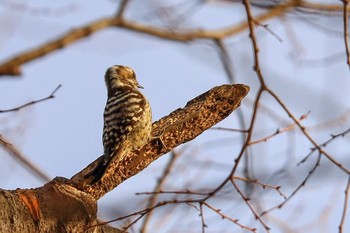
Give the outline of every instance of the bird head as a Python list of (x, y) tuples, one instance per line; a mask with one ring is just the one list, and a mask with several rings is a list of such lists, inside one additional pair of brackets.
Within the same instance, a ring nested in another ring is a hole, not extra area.
[(143, 88), (137, 81), (136, 79), (136, 75), (133, 69), (130, 68), (130, 67), (118, 65), (115, 65), (108, 68), (105, 75), (105, 79), (106, 85), (108, 90), (112, 90), (118, 88), (128, 86), (126, 87), (137, 88)]

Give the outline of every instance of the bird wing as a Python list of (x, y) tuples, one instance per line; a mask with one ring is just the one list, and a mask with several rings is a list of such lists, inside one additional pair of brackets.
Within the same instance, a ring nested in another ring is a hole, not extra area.
[(140, 120), (143, 110), (145, 103), (144, 99), (141, 93), (137, 91), (129, 91), (119, 95), (115, 95), (115, 98), (112, 97), (108, 99), (105, 110), (104, 115), (104, 126), (103, 139), (105, 158), (106, 162), (111, 159), (116, 152), (122, 148), (127, 149), (131, 146), (129, 141), (127, 140)]

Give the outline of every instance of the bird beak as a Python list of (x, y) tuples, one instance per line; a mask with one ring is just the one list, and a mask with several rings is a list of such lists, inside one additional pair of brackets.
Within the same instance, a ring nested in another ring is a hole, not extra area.
[(137, 87), (141, 89), (144, 89), (144, 87), (139, 84), (137, 84)]

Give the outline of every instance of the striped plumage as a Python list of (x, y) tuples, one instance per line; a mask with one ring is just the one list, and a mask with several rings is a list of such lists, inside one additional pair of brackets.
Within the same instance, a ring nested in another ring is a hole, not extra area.
[(126, 153), (143, 147), (151, 139), (151, 122), (152, 118), (150, 105), (145, 97), (137, 88), (143, 88), (137, 83), (135, 72), (129, 67), (115, 65), (107, 69), (105, 76), (105, 80), (108, 93), (108, 97), (104, 112), (103, 147), (104, 145), (104, 160), (99, 168), (98, 175), (95, 179), (96, 180), (100, 179), (103, 175), (111, 160), (121, 160)]

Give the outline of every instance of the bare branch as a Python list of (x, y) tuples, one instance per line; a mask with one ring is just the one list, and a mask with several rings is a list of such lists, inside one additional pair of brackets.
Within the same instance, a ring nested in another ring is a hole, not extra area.
[(241, 228), (247, 230), (251, 232), (256, 232), (256, 229), (254, 228), (248, 227), (244, 225), (240, 224), (238, 219), (234, 219), (227, 215), (222, 213), (220, 209), (217, 209), (215, 208), (211, 205), (206, 202), (202, 205), (208, 206), (207, 207), (215, 212), (220, 215), (223, 219), (227, 219), (232, 222), (239, 226)]
[(162, 194), (176, 194), (193, 195), (199, 195), (204, 196), (208, 195), (208, 192), (202, 192), (186, 190), (182, 191), (181, 190), (173, 191), (169, 191), (159, 190), (161, 191), (153, 192), (139, 192), (134, 194), (139, 195), (145, 195)]
[(200, 209), (199, 207), (200, 213), (201, 222), (202, 228), (202, 233), (205, 233), (205, 229), (207, 226), (205, 222), (205, 218), (203, 210), (203, 203), (199, 203), (200, 205), (199, 204)]
[(268, 27), (268, 24), (263, 24), (258, 21), (254, 20), (254, 23), (257, 24), (257, 25), (262, 27), (273, 36), (280, 42), (284, 42), (283, 41), (280, 36), (279, 36), (272, 30)]
[(306, 183), (311, 177), (313, 175), (320, 163), (322, 157), (320, 152), (318, 156), (316, 162), (307, 175), (301, 183), (296, 188), (284, 201), (277, 205), (261, 213), (260, 216), (263, 216), (269, 213), (274, 210), (279, 209), (280, 209), (288, 203), (296, 194)]
[(350, 133), (350, 128), (342, 132), (337, 134), (331, 135), (331, 138), (327, 140), (321, 144), (310, 149), (312, 150), (306, 155), (304, 159), (301, 160), (298, 164), (298, 166), (303, 163), (307, 161), (307, 160), (312, 154), (314, 152), (320, 148), (325, 147), (335, 139), (339, 137), (343, 137), (347, 134)]
[(282, 196), (285, 200), (286, 198), (286, 197), (280, 190), (281, 186), (275, 186), (267, 184), (261, 183), (260, 181), (256, 180), (251, 180), (246, 178), (235, 176), (234, 175), (233, 179), (240, 180), (242, 181), (254, 183), (261, 186), (263, 189), (268, 188), (270, 188), (276, 190), (280, 196)]
[(233, 178), (231, 181), (233, 185), (237, 191), (243, 199), (243, 200), (247, 205), (253, 214), (255, 218), (255, 219), (259, 221), (266, 231), (266, 232), (270, 232), (270, 228), (261, 217), (257, 212), (255, 208), (251, 203), (249, 198), (246, 197), (246, 196), (238, 186), (234, 180)]
[[(299, 6), (301, 10), (306, 10), (317, 11), (325, 13), (332, 12), (341, 12), (343, 9), (343, 7), (339, 5), (335, 4), (325, 4), (308, 1), (301, 0), (295, 0), (299, 2)], [(348, 11), (350, 10), (348, 6), (346, 9)]]
[(3, 113), (17, 111), (23, 108), (39, 103), (50, 99), (55, 98), (55, 94), (61, 86), (62, 85), (58, 85), (50, 95), (44, 98), (37, 100), (32, 101), (17, 107), (10, 109), (4, 110), (0, 110), (0, 113)]
[(242, 129), (234, 129), (222, 127), (213, 127), (209, 129), (212, 130), (217, 130), (224, 131), (237, 132), (242, 133), (246, 133), (249, 131)]
[(312, 138), (305, 128), (290, 111), (287, 107), (274, 92), (268, 89), (267, 90), (271, 96), (275, 98), (275, 99), (289, 116), (289, 117), (293, 119), (293, 120), (298, 126), (306, 138), (312, 143), (315, 148), (329, 160), (335, 165), (346, 173), (350, 175), (350, 170), (347, 168), (342, 164), (335, 159), (328, 153), (324, 150), (323, 150), (321, 146), (318, 145), (316, 141)]
[(339, 227), (339, 233), (343, 233), (344, 226), (346, 218), (346, 216), (349, 200), (350, 184), (350, 176), (348, 176), (348, 179), (344, 194), (345, 194), (344, 200), (343, 211)]
[(343, 12), (344, 30), (344, 39), (346, 52), (347, 58), (347, 63), (350, 70), (350, 47), (349, 42), (348, 21), (348, 10), (349, 0), (343, 0)]
[[(175, 32), (171, 30), (161, 28), (153, 27), (149, 25), (145, 25), (127, 20), (119, 17), (107, 17), (70, 31), (56, 40), (53, 40), (42, 46), (35, 48), (29, 50), (4, 62), (0, 67), (0, 75), (21, 75), (21, 66), (28, 62), (44, 56), (54, 51), (64, 48), (73, 43), (83, 38), (85, 38), (98, 31), (110, 27), (119, 27), (169, 40), (184, 42), (201, 39), (219, 40), (236, 34), (244, 30), (249, 26), (245, 21), (238, 25), (234, 25), (224, 28), (212, 30), (194, 29), (195, 30), (185, 32), (181, 31)], [(261, 21), (267, 20), (281, 15), (295, 6), (296, 2), (291, 1), (276, 6), (267, 12), (256, 17), (256, 20)], [(119, 9), (122, 11), (123, 7)], [(127, 1), (125, 1), (125, 6)]]
[(116, 18), (117, 17), (118, 18), (122, 18), (123, 15), (129, 2), (129, 0), (123, 0), (120, 4), (117, 14)]
[[(268, 136), (266, 136), (260, 139), (253, 141), (251, 141), (247, 144), (250, 145), (256, 144), (258, 143), (265, 142), (274, 137), (285, 132), (292, 130), (296, 125), (294, 122), (286, 127), (281, 129), (277, 129), (274, 133)], [(300, 121), (306, 118), (310, 112), (300, 117)]]

